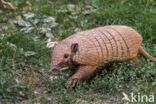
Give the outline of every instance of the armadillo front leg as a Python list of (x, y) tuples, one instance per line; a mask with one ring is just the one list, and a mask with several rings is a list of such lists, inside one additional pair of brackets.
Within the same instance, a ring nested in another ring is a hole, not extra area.
[(81, 66), (79, 67), (77, 72), (73, 75), (71, 75), (73, 76), (69, 78), (68, 83), (68, 84), (72, 84), (73, 88), (80, 80), (81, 79), (85, 79), (89, 77), (96, 69), (96, 66), (90, 66), (84, 65), (86, 66)]

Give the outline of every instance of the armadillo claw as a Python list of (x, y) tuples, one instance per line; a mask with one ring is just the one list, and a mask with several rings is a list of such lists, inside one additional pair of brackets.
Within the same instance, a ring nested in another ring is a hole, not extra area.
[(74, 87), (79, 83), (80, 79), (76, 78), (69, 78), (67, 82), (69, 84), (67, 85), (72, 85), (72, 87)]

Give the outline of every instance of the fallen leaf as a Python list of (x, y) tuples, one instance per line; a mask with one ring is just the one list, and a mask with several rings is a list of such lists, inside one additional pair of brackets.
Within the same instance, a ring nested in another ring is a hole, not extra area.
[(46, 32), (46, 37), (51, 38), (55, 37), (53, 35), (53, 34), (48, 32), (47, 34)]
[(2, 4), (3, 4), (4, 8), (10, 8), (14, 10), (15, 10), (17, 9), (13, 6), (14, 5), (9, 2), (5, 2), (4, 0), (1, 0)]
[(73, 4), (68, 4), (67, 7), (69, 11), (74, 11), (76, 8), (77, 7)]
[(25, 51), (25, 56), (32, 56), (36, 54), (34, 51), (27, 51), (26, 53)]
[(28, 1), (26, 1), (26, 4), (30, 6), (33, 5)]
[(53, 42), (51, 42), (47, 43), (47, 48), (52, 48), (57, 44), (59, 43), (56, 41)]

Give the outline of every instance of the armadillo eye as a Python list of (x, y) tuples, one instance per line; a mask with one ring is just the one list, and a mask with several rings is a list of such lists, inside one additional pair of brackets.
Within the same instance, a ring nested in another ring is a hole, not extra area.
[(66, 54), (65, 53), (64, 58), (68, 58), (68, 56), (70, 55)]

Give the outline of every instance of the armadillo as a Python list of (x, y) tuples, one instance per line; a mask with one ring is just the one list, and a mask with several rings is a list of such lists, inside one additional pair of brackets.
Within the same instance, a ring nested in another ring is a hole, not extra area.
[(72, 35), (56, 45), (53, 50), (52, 55), (51, 69), (54, 70), (61, 70), (61, 68), (66, 66), (73, 65), (79, 65), (79, 66), (76, 72), (69, 78), (68, 83), (72, 84), (74, 86), (78, 83), (80, 79), (84, 79), (89, 77), (97, 68), (103, 66), (107, 63), (112, 61), (115, 62), (121, 62), (125, 60), (131, 60), (135, 59), (138, 54), (139, 53), (147, 58), (151, 59), (152, 61), (156, 61), (156, 59), (151, 56), (145, 51), (141, 45), (143, 40), (140, 34), (130, 27), (126, 26), (118, 25), (112, 25), (108, 26), (100, 27), (76, 33)]

